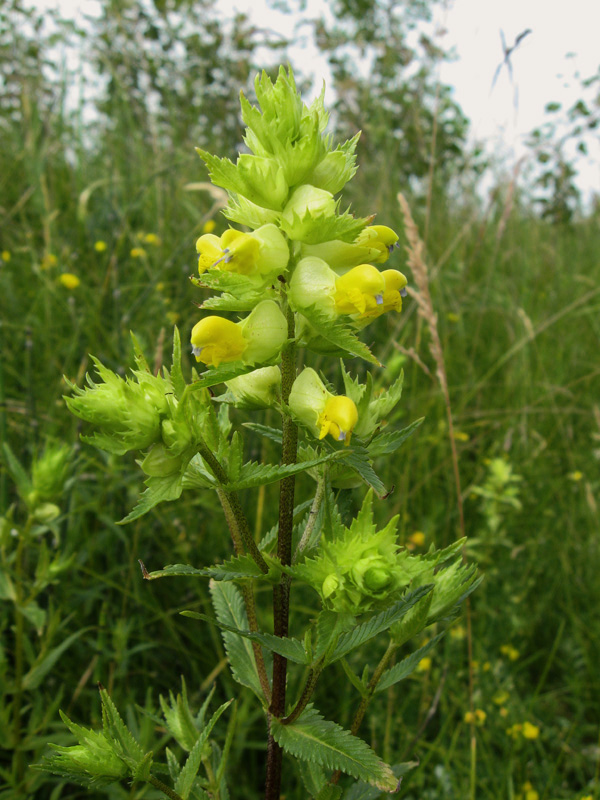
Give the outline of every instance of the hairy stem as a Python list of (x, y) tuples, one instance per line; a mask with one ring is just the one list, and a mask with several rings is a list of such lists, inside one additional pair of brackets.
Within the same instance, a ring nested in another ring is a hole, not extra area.
[(297, 719), (306, 707), (312, 696), (322, 670), (319, 667), (309, 670), (309, 675), (301, 695), (295, 706), (289, 715), (282, 720), (282, 724), (291, 724)]
[[(277, 554), (282, 564), (291, 565), (295, 476), (290, 476), (280, 481), (279, 524)], [(281, 372), (282, 376), (282, 403), (287, 404), (296, 373), (295, 322), (293, 312), (288, 307), (287, 314), (289, 344), (282, 354)], [(282, 760), (282, 752), (269, 730), (265, 800), (279, 800), (280, 795)], [(282, 637), (288, 636), (290, 580), (285, 574), (273, 591), (274, 634)], [(285, 713), (287, 660), (275, 652), (273, 658), (273, 683), (270, 715), (281, 718)], [(298, 430), (292, 419), (286, 415), (283, 419), (282, 442), (282, 464), (296, 464), (297, 452)]]
[(148, 779), (148, 783), (155, 787), (172, 800), (182, 800), (181, 796), (176, 792), (154, 776), (150, 776)]
[(296, 562), (309, 542), (317, 520), (318, 514), (324, 497), (326, 480), (325, 475), (321, 475), (318, 480), (316, 493), (309, 513), (309, 517), (304, 531), (295, 551), (293, 558), (293, 563)]

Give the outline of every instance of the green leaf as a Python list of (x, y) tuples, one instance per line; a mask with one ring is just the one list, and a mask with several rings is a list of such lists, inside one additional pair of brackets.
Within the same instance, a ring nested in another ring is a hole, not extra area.
[(316, 797), (326, 784), (326, 778), (324, 770), (318, 765), (311, 762), (299, 760), (295, 765), (298, 769), (303, 784), (306, 791), (311, 798)]
[(16, 592), (12, 581), (9, 575), (0, 567), (0, 600), (9, 600), (14, 601), (16, 598)]
[(209, 369), (201, 374), (198, 380), (194, 381), (190, 385), (191, 391), (196, 391), (204, 388), (208, 388), (230, 380), (233, 378), (250, 373), (260, 366), (267, 366), (267, 364), (259, 365), (253, 365), (245, 364), (239, 360), (234, 362), (222, 364), (218, 367)]
[(181, 400), (184, 392), (187, 385), (183, 375), (181, 360), (181, 342), (178, 328), (174, 326), (173, 341), (172, 364), (170, 375), (177, 400)]
[(161, 695), (159, 699), (167, 729), (182, 748), (189, 752), (197, 741), (199, 734), (199, 730), (195, 723), (194, 717), (189, 707), (185, 681), (182, 675), (182, 693), (175, 696), (169, 691), (169, 702)]
[(202, 274), (199, 279), (193, 278), (192, 282), (199, 287), (211, 289), (224, 294), (209, 298), (202, 303), (201, 309), (216, 309), (230, 311), (250, 311), (261, 301), (265, 299), (276, 299), (276, 293), (253, 278), (235, 273), (214, 269)]
[(135, 764), (139, 764), (146, 756), (142, 748), (124, 722), (106, 689), (100, 688), (100, 694), (102, 705), (102, 709), (103, 731), (108, 740), (113, 739), (120, 743), (125, 755), (129, 757)]
[[(356, 239), (368, 223), (367, 218), (356, 218), (347, 211), (341, 214), (333, 215), (322, 214), (313, 216), (308, 210), (304, 217), (300, 218), (295, 212), (291, 221), (283, 217), (280, 220), (280, 225), (283, 231), (293, 238), (294, 233), (298, 225), (304, 223), (305, 231), (301, 241), (307, 244), (317, 244), (328, 241), (339, 240), (350, 243)], [(307, 231), (310, 224), (310, 233)]]
[(383, 674), (375, 689), (375, 693), (381, 692), (410, 676), (421, 660), (435, 645), (446, 633), (443, 631), (417, 650), (385, 672)]
[[(258, 697), (262, 699), (262, 690), (259, 679), (252, 645), (250, 641), (224, 629), (222, 634), (232, 673), (235, 680), (251, 689)], [(241, 593), (237, 587), (231, 582), (219, 582), (212, 580), (210, 584), (210, 591), (217, 620), (222, 624), (238, 630), (247, 630), (249, 625)]]
[(202, 762), (202, 758), (204, 746), (218, 719), (234, 700), (230, 700), (219, 707), (210, 720), (198, 738), (177, 778), (174, 787), (175, 792), (179, 794), (183, 800), (187, 800), (193, 787), (199, 769)]
[(90, 629), (86, 628), (72, 634), (64, 640), (61, 644), (49, 651), (46, 655), (40, 654), (31, 668), (24, 676), (22, 684), (24, 690), (28, 691), (33, 690), (38, 688), (42, 681), (74, 641)]
[(228, 581), (246, 578), (260, 578), (265, 576), (251, 556), (247, 555), (233, 557), (229, 560), (220, 564), (202, 568), (195, 568), (189, 565), (178, 564), (169, 565), (162, 569), (145, 574), (144, 579), (153, 580), (164, 577), (173, 577), (177, 576), (211, 578)]
[(342, 797), (343, 789), (336, 785), (330, 784), (326, 784), (316, 796), (314, 800), (338, 800)]
[(319, 764), (330, 770), (338, 769), (376, 786), (382, 791), (393, 791), (396, 787), (397, 781), (391, 770), (362, 739), (356, 737), (332, 721), (325, 720), (315, 708), (309, 705), (294, 723), (283, 725), (279, 719), (273, 718), (271, 724), (271, 732), (276, 742), (287, 752), (298, 758)]
[(356, 627), (351, 631), (340, 636), (337, 645), (328, 661), (329, 664), (345, 656), (350, 652), (389, 628), (400, 619), (425, 595), (432, 590), (433, 585), (427, 585), (418, 588), (386, 610), (377, 614), (366, 622)]
[(180, 470), (167, 476), (161, 477), (150, 477), (146, 479), (145, 484), (148, 488), (143, 492), (139, 499), (137, 504), (129, 514), (116, 524), (123, 525), (132, 521), (144, 515), (161, 502), (172, 501), (179, 498), (183, 490), (183, 476)]
[(348, 454), (344, 464), (354, 470), (364, 482), (376, 492), (379, 497), (383, 496), (386, 492), (386, 488), (381, 480), (375, 472), (371, 464), (369, 451), (364, 447), (355, 443), (347, 451)]
[[(359, 781), (348, 789), (344, 795), (344, 800), (379, 800), (380, 796), (380, 791), (364, 782)], [(394, 775), (398, 780), (397, 790), (399, 789), (403, 776), (420, 765), (418, 761), (413, 761), (395, 765), (391, 768)]]
[(4, 442), (2, 446), (3, 459), (5, 462), (8, 472), (15, 483), (22, 498), (26, 500), (32, 490), (32, 485), (29, 477), (20, 463), (12, 451), (8, 443)]
[(343, 318), (333, 319), (312, 305), (310, 308), (303, 308), (300, 313), (306, 318), (317, 333), (332, 344), (351, 355), (359, 357), (371, 363), (382, 366), (366, 344), (359, 340), (348, 319)]
[(279, 481), (286, 477), (294, 475), (324, 463), (345, 458), (348, 450), (340, 450), (321, 455), (316, 458), (287, 465), (278, 465), (262, 464), (255, 462), (249, 462), (243, 465), (239, 480), (230, 483), (225, 487), (227, 491), (238, 491), (244, 489), (256, 487)]
[(282, 444), (282, 433), (281, 429), (277, 429), (257, 423), (247, 422), (243, 426), (279, 444)]
[(287, 659), (296, 663), (307, 665), (309, 661), (303, 645), (299, 640), (292, 638), (275, 636), (275, 635), (263, 632), (254, 632), (247, 630), (239, 629), (233, 626), (212, 619), (206, 615), (199, 612), (189, 611), (183, 611), (181, 615), (201, 620), (218, 626), (223, 630), (252, 641), (256, 641), (268, 649), (281, 655)]
[(371, 458), (393, 453), (418, 429), (424, 420), (424, 416), (416, 420), (402, 430), (387, 433), (383, 433), (375, 437), (372, 442), (368, 445), (368, 452)]

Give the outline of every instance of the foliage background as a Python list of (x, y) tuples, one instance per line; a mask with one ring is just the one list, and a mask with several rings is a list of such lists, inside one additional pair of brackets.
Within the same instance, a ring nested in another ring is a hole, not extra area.
[[(553, 159), (552, 129), (533, 137), (531, 162), (542, 161), (541, 183), (520, 187), (510, 173), (483, 199), (476, 182), (489, 166), (467, 144), (468, 122), (435, 77), (435, 65), (445, 56), (428, 27), (432, 5), (422, 0), (393, 3), (347, 0), (334, 4), (335, 24), (314, 23), (315, 40), (330, 60), (335, 85), (327, 87), (338, 139), (363, 129), (351, 196), (353, 211), (402, 230), (397, 191), (407, 194), (426, 242), (456, 430), (470, 555), (479, 561), (486, 580), (472, 599), (471, 682), (466, 627), (460, 621), (412, 679), (374, 704), (368, 737), (387, 761), (418, 758), (421, 766), (404, 780), (400, 798), (461, 798), (467, 796), (472, 765), (466, 713), (472, 705), (487, 715), (477, 731), (476, 782), (478, 797), (575, 798), (600, 797), (599, 695), (599, 552), (600, 364), (600, 206), (579, 210), (572, 174)], [(91, 352), (116, 371), (131, 365), (130, 329), (160, 366), (176, 321), (185, 337), (196, 320), (198, 293), (187, 280), (194, 268), (194, 241), (210, 219), (222, 230), (218, 196), (197, 185), (207, 180), (194, 146), (231, 157), (241, 144), (237, 92), (252, 94), (252, 77), (264, 62), (286, 61), (286, 45), (242, 16), (223, 20), (213, 2), (104, 1), (101, 18), (85, 31), (66, 20), (43, 18), (13, 0), (0, 9), (0, 394), (0, 435), (27, 466), (49, 438), (76, 443), (79, 426), (63, 407), (64, 375), (82, 384)], [(139, 710), (156, 708), (159, 694), (178, 687), (182, 674), (198, 705), (216, 679), (218, 701), (239, 695), (227, 672), (222, 644), (214, 630), (177, 615), (183, 607), (206, 611), (208, 587), (192, 580), (142, 582), (138, 557), (152, 570), (176, 561), (200, 566), (231, 548), (211, 498), (199, 496), (157, 511), (123, 529), (114, 524), (131, 508), (141, 488), (134, 464), (75, 444), (74, 466), (56, 527), (37, 536), (38, 548), (25, 554), (24, 574), (34, 586), (41, 553), (72, 560), (66, 572), (49, 573), (26, 618), (27, 668), (37, 670), (29, 681), (16, 737), (14, 668), (15, 604), (4, 578), (0, 586), (1, 766), (6, 783), (0, 798), (142, 797), (140, 788), (113, 786), (90, 793), (27, 770), (19, 787), (10, 787), (15, 771), (40, 759), (49, 741), (69, 743), (57, 707), (84, 724), (100, 713), (96, 682), (103, 682), (145, 742), (157, 741), (153, 722)], [(407, 301), (403, 316), (382, 323), (369, 335), (387, 370), (373, 376), (382, 388), (404, 367), (405, 392), (395, 424), (426, 416), (425, 423), (384, 477), (394, 492), (377, 507), (381, 522), (400, 511), (402, 543), (445, 546), (458, 536), (457, 507), (444, 405), (428, 348), (428, 331)], [(232, 798), (260, 797), (265, 725), (243, 693), (229, 765)], [(324, 688), (319, 707), (351, 715), (355, 697), (340, 678)], [(246, 497), (259, 536), (271, 527), (275, 488), (265, 486), (257, 498)], [(75, 75), (63, 55), (65, 42), (83, 51), (91, 72)], [(3, 576), (15, 568), (10, 523), (2, 527)], [(1, 514), (19, 500), (5, 468), (0, 475)], [(571, 113), (583, 126), (598, 120), (598, 101)], [(539, 735), (527, 739), (513, 727), (528, 721)], [(80, 285), (70, 290), (60, 279), (66, 273), (77, 275)], [(373, 70), (368, 82), (354, 66), (367, 60)], [(291, 781), (285, 797), (302, 797), (298, 780)], [(299, 484), (299, 499), (310, 495), (309, 477)], [(350, 512), (355, 500), (349, 493), (339, 501)], [(292, 64), (308, 82), (308, 64)], [(269, 446), (255, 439), (253, 457)], [(389, 265), (404, 268), (402, 253)]]

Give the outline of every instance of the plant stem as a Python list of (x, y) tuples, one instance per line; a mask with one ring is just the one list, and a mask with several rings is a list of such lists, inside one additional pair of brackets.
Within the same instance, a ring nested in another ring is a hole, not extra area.
[(309, 517), (304, 531), (295, 551), (293, 559), (294, 564), (309, 542), (317, 520), (319, 510), (324, 497), (326, 480), (325, 475), (321, 475), (318, 480), (316, 493), (309, 513)]
[[(219, 488), (217, 492), (233, 537), (234, 529), (262, 572), (267, 573), (268, 567), (252, 535), (238, 497), (235, 493)], [(198, 444), (198, 452), (207, 463), (219, 482), (226, 485), (229, 481), (228, 476), (225, 469), (204, 442)]]
[(161, 791), (172, 800), (182, 800), (181, 796), (157, 778), (151, 775), (148, 779), (148, 783)]
[[(217, 494), (221, 503), (232, 538), (235, 552), (237, 556), (243, 552), (243, 539), (239, 527), (239, 521), (231, 505), (231, 495), (221, 489), (217, 489)], [(252, 646), (256, 662), (258, 677), (267, 703), (270, 703), (271, 691), (264, 661), (262, 650), (258, 642), (252, 641)], [(254, 632), (258, 631), (254, 593), (251, 585), (244, 584), (241, 588), (250, 630)]]
[[(375, 670), (369, 683), (365, 694), (362, 698), (353, 719), (350, 731), (353, 735), (357, 735), (358, 731), (363, 720), (368, 706), (378, 684), (393, 654), (397, 648), (397, 644), (391, 639), (387, 648)], [(330, 784), (337, 784), (341, 775), (341, 770), (336, 770), (333, 774), (330, 780)]]
[[(295, 476), (289, 476), (280, 482), (279, 523), (277, 554), (282, 564), (291, 565)], [(293, 312), (287, 307), (288, 337), (290, 343), (283, 353), (281, 366), (282, 382), (282, 403), (287, 404), (296, 373), (295, 322)], [(265, 800), (279, 800), (281, 783), (282, 751), (269, 730)], [(284, 575), (273, 591), (274, 634), (281, 637), (288, 637), (290, 579)], [(285, 715), (287, 660), (275, 652), (273, 658), (273, 666), (272, 699), (269, 714), (280, 718)], [(298, 430), (292, 419), (287, 415), (283, 417), (282, 442), (282, 464), (296, 464), (297, 452)]]
[(321, 673), (321, 668), (315, 668), (310, 670), (309, 675), (301, 695), (295, 706), (289, 715), (282, 720), (282, 724), (291, 724), (298, 718), (307, 705), (313, 693)]

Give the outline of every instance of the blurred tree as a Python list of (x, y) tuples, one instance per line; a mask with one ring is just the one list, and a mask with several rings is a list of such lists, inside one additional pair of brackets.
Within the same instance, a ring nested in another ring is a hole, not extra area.
[(432, 30), (434, 0), (328, 0), (329, 22), (324, 14), (312, 21), (316, 44), (328, 57), (337, 98), (334, 104), (335, 122), (339, 135), (349, 137), (360, 129), (362, 133), (358, 148), (362, 177), (354, 191), (363, 192), (366, 184), (378, 197), (370, 202), (378, 208), (394, 199), (398, 190), (410, 188), (417, 194), (423, 194), (430, 182), (422, 181), (428, 176), (441, 188), (465, 163), (468, 122), (451, 95), (450, 87), (441, 85), (437, 77), (437, 64), (448, 56), (438, 42), (444, 34), (443, 29)]
[(581, 194), (576, 184), (580, 163), (595, 149), (600, 155), (600, 66), (595, 74), (585, 79), (580, 79), (578, 74), (574, 75), (579, 81), (580, 98), (565, 111), (559, 102), (547, 103), (545, 110), (549, 120), (530, 134), (528, 145), (533, 151), (540, 172), (534, 180), (534, 199), (540, 208), (542, 217), (558, 224), (570, 223), (579, 206)]

